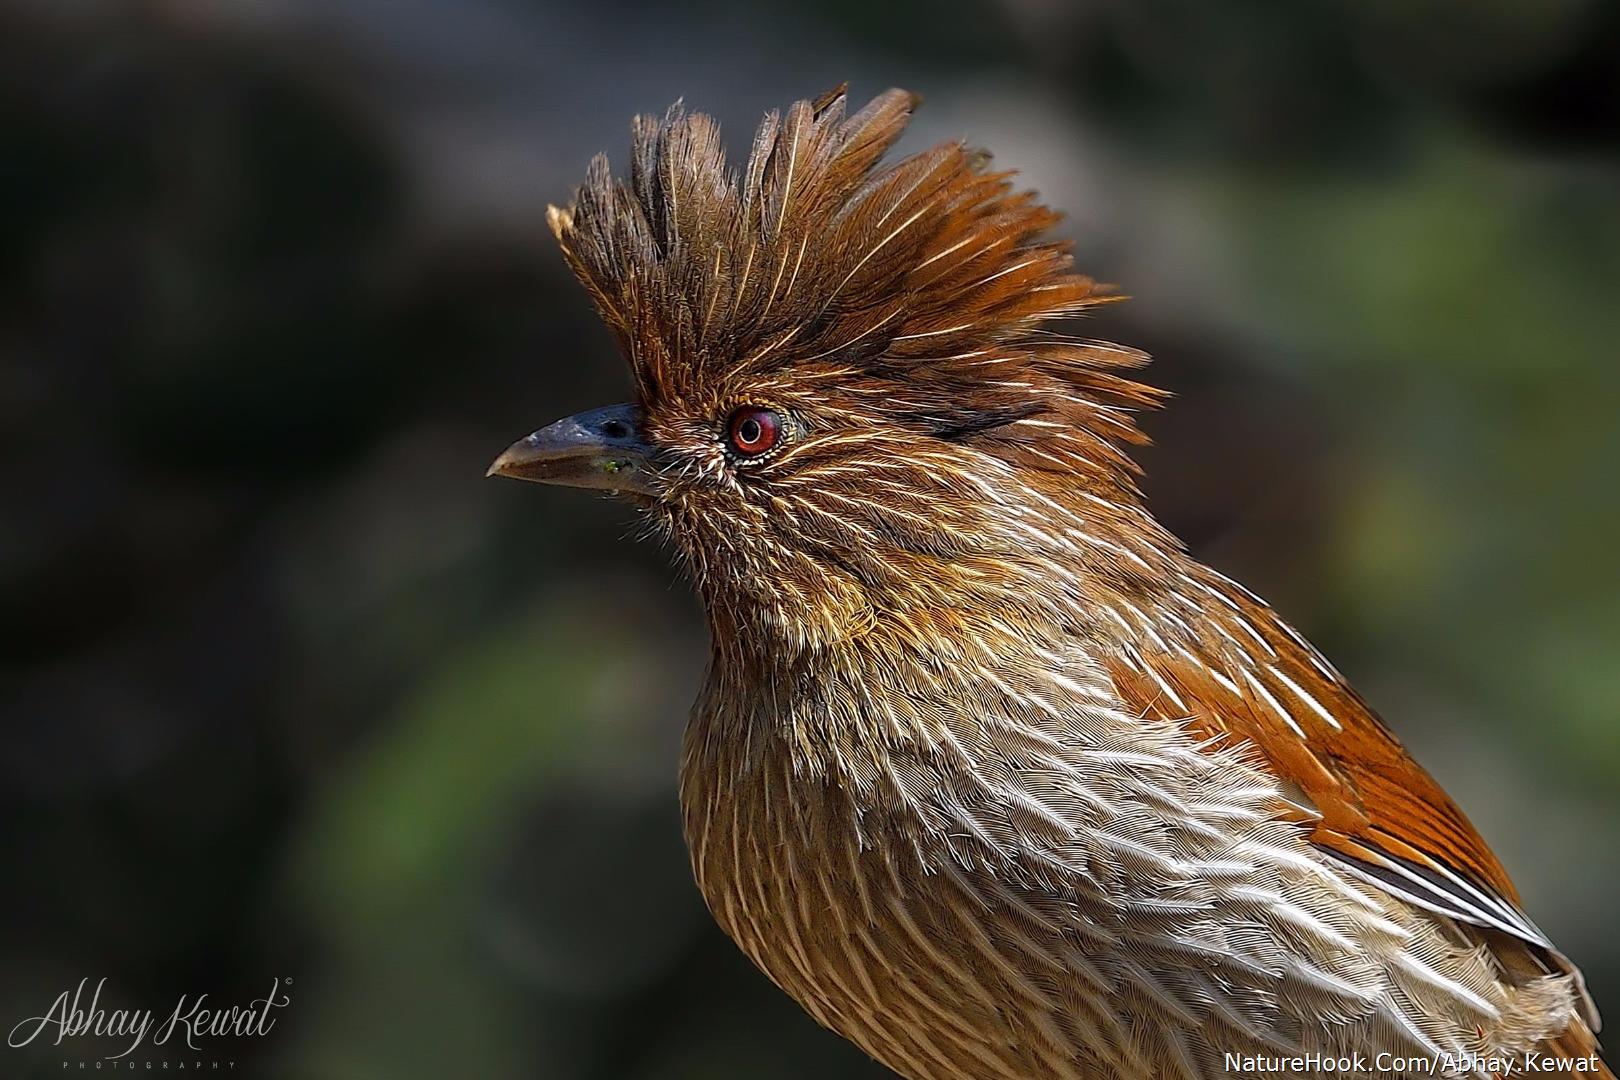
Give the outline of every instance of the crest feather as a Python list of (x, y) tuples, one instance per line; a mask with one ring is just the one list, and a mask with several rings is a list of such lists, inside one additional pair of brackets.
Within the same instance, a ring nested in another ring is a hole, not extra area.
[[(1134, 430), (1115, 416), (1155, 401), (1158, 393), (1114, 372), (1146, 362), (1141, 353), (1044, 334), (1039, 323), (1117, 298), (1073, 270), (1067, 245), (1044, 238), (1059, 216), (1012, 186), (1009, 173), (988, 171), (988, 155), (952, 141), (886, 165), (881, 160), (903, 132), (920, 98), (891, 89), (848, 117), (844, 87), (763, 118), (740, 178), (729, 171), (715, 121), (676, 104), (661, 118), (637, 117), (628, 180), (615, 180), (604, 157), (595, 158), (571, 206), (548, 216), (570, 265), (587, 289), (628, 357), (643, 403), (677, 399), (726, 379), (811, 365), (859, 379), (903, 371), (911, 399), (929, 385), (955, 398), (938, 404), (955, 430), (974, 431), (981, 423), (961, 397), (980, 390), (991, 413), (1061, 412), (1110, 443), (1135, 440)], [(1121, 430), (1101, 431), (1098, 415)]]

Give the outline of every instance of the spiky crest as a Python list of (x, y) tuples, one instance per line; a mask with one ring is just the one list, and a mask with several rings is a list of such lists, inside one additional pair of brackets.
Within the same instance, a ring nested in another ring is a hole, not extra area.
[(740, 179), (729, 173), (715, 121), (676, 105), (662, 118), (637, 118), (629, 180), (614, 179), (605, 156), (596, 157), (570, 208), (550, 210), (549, 220), (564, 253), (622, 346), (644, 405), (691, 398), (720, 383), (801, 369), (824, 383), (860, 384), (866, 398), (892, 388), (891, 417), (936, 435), (963, 438), (1041, 414), (1086, 439), (1086, 463), (1105, 461), (1128, 483), (1130, 468), (1119, 443), (1141, 441), (1127, 414), (1157, 401), (1158, 393), (1118, 373), (1147, 362), (1143, 353), (1042, 333), (1041, 322), (1117, 298), (1072, 269), (1068, 245), (1044, 238), (1059, 216), (1010, 184), (1009, 173), (988, 171), (988, 155), (953, 141), (883, 166), (920, 99), (892, 89), (847, 118), (843, 87), (765, 116)]

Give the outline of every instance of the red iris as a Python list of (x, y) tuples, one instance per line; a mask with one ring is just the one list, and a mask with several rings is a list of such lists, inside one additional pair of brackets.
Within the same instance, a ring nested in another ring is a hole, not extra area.
[(775, 447), (780, 439), (781, 429), (780, 417), (771, 410), (755, 407), (744, 407), (733, 413), (728, 426), (731, 445), (738, 453), (749, 456), (765, 453)]

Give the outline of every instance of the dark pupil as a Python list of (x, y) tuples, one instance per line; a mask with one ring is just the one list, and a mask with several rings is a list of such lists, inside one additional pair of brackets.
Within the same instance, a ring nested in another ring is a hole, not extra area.
[(745, 444), (754, 444), (762, 438), (762, 429), (758, 420), (751, 418), (746, 418), (740, 424), (738, 430), (739, 440)]

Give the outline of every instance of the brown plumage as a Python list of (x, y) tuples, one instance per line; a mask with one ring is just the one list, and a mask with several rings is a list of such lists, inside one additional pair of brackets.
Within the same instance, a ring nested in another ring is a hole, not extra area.
[(764, 972), (816, 1018), (907, 1078), (1214, 1077), (1284, 1072), (1292, 1054), (1360, 1055), (1364, 1070), (1426, 1076), (1409, 1057), (1485, 1076), (1539, 1053), (1596, 1069), (1596, 1013), (1577, 972), (1523, 914), (1507, 874), (1464, 816), (1333, 668), (1259, 599), (1193, 559), (1144, 509), (1127, 447), (1143, 440), (1130, 416), (1161, 396), (1131, 377), (1143, 354), (1042, 328), (1112, 296), (1072, 270), (1067, 248), (1044, 237), (1056, 217), (960, 143), (883, 165), (917, 100), (892, 90), (847, 118), (842, 90), (766, 118), (740, 177), (728, 175), (713, 121), (681, 110), (638, 122), (627, 182), (598, 157), (571, 207), (550, 211), (552, 229), (631, 365), (637, 401), (558, 422), (513, 445), (491, 472), (625, 493), (684, 558), (709, 614), (713, 660), (686, 734), (681, 796), (696, 879), (718, 922)]

